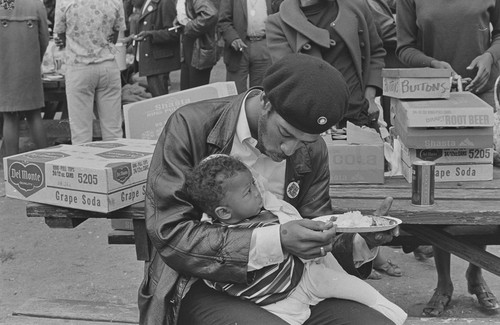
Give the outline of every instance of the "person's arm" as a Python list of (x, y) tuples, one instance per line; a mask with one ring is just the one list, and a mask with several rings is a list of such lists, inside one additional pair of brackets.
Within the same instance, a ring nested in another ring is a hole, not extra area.
[[(369, 70), (364, 73), (368, 73), (367, 82), (365, 86), (365, 97), (369, 100), (370, 104), (369, 112), (371, 113), (378, 110), (378, 108), (375, 104), (374, 100), (376, 96), (382, 95), (382, 79), (381, 72), (385, 65), (384, 59), (386, 54), (386, 52), (383, 46), (383, 42), (379, 34), (370, 6), (366, 2), (366, 7), (363, 9), (365, 13), (365, 18), (367, 26), (370, 48), (370, 61)], [(374, 96), (371, 96), (373, 91), (375, 91)]]
[(201, 214), (187, 199), (182, 189), (184, 182), (184, 171), (191, 168), (208, 154), (205, 139), (208, 133), (204, 129), (203, 123), (195, 122), (196, 126), (190, 126), (190, 121), (211, 120), (212, 116), (203, 116), (203, 110), (198, 110), (196, 114), (186, 109), (180, 109), (174, 113), (165, 126), (164, 131), (160, 137), (149, 169), (145, 202), (145, 214), (147, 231), (152, 243), (165, 263), (178, 272), (184, 274), (216, 281), (247, 282), (247, 271), (248, 255), (252, 230), (222, 227), (218, 225), (212, 225), (200, 222)]
[[(195, 38), (208, 32), (217, 25), (218, 19), (218, 11), (217, 9), (211, 0), (192, 0), (195, 17), (188, 17), (192, 19), (186, 25), (184, 30), (184, 34), (190, 37)], [(190, 15), (188, 11), (188, 16)]]
[(227, 46), (231, 46), (234, 50), (238, 51), (243, 48), (247, 47), (245, 43), (241, 39), (241, 37), (236, 30), (234, 26), (234, 18), (233, 14), (234, 6), (234, 0), (222, 0), (220, 4), (218, 25), (218, 29), (220, 32)]
[(473, 59), (467, 68), (469, 70), (477, 69), (477, 73), (473, 80), (469, 83), (465, 89), (467, 91), (478, 92), (482, 91), (487, 84), (489, 80), (492, 67), (500, 58), (500, 0), (497, 0), (494, 8), (490, 13), (490, 22), (491, 26), (490, 30), (491, 40), (491, 45), (484, 53)]
[(396, 16), (397, 38), (398, 42), (396, 53), (401, 61), (403, 63), (410, 67), (431, 67), (431, 62), (434, 58), (427, 56), (417, 47), (418, 33), (417, 21), (414, 0), (399, 0), (396, 12)]
[(178, 42), (180, 33), (177, 29), (168, 30), (174, 26), (174, 21), (176, 18), (176, 5), (174, 0), (164, 0), (159, 3), (159, 7), (157, 8), (158, 14), (162, 18), (158, 19), (157, 25), (154, 26), (154, 30), (145, 30), (138, 33), (134, 39), (138, 41), (142, 41), (146, 39), (154, 44), (166, 43), (173, 42)]
[(62, 1), (57, 1), (55, 9), (55, 24), (53, 33), (58, 36), (54, 40), (57, 47), (62, 48), (66, 47), (66, 30), (67, 26), (66, 17), (66, 7)]

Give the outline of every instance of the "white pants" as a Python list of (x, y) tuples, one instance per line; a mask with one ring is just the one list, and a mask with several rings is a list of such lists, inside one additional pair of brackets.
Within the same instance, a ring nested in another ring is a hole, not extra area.
[(299, 325), (304, 323), (310, 316), (310, 310), (309, 306), (317, 304), (325, 299), (332, 298), (337, 298), (355, 301), (370, 307), (376, 310), (387, 317), (397, 325), (403, 324), (407, 318), (407, 314), (398, 306), (388, 300), (383, 296), (374, 288), (364, 281), (345, 272), (335, 259), (332, 254), (328, 254), (325, 257), (305, 262), (305, 267), (303, 275), (299, 284), (290, 295), (284, 300), (262, 307), (278, 316), (292, 325)]
[(92, 141), (93, 112), (94, 104), (95, 103), (99, 117), (101, 132), (103, 140), (109, 140), (123, 137), (122, 124), (121, 101), (121, 85), (120, 72), (115, 60), (82, 66), (72, 66), (68, 65), (66, 72), (66, 92), (72, 144), (79, 144)]

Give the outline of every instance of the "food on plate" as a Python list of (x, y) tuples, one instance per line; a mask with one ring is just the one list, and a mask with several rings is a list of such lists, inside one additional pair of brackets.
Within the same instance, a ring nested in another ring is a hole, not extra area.
[(382, 226), (386, 226), (397, 223), (394, 221), (386, 218), (374, 216), (368, 216), (362, 215), (361, 211), (351, 211), (343, 214), (331, 216), (330, 220), (338, 226), (336, 227), (345, 228), (358, 228), (365, 227)]

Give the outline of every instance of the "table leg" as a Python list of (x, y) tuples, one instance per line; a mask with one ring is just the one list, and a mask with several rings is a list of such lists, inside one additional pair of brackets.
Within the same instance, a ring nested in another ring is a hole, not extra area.
[(475, 265), (496, 275), (500, 276), (500, 258), (488, 252), (482, 250), (476, 246), (468, 242), (456, 240), (449, 234), (444, 231), (435, 229), (433, 227), (420, 225), (406, 225), (404, 230), (430, 243)]

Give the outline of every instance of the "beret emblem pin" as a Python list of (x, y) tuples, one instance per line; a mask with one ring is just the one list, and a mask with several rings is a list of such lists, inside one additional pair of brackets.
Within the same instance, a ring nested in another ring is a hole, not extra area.
[(317, 123), (320, 125), (325, 125), (327, 122), (327, 118), (323, 116), (322, 116), (317, 119)]

